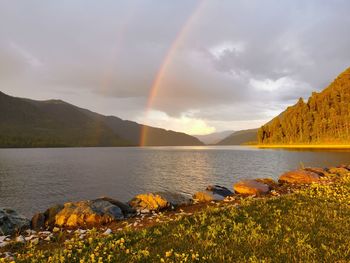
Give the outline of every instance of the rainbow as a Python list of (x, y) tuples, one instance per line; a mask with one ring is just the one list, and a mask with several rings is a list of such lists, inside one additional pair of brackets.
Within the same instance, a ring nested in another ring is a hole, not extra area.
[[(203, 7), (204, 0), (199, 0), (198, 3), (191, 14), (186, 21), (181, 29), (177, 34), (169, 48), (158, 70), (152, 83), (147, 102), (146, 107), (146, 117), (148, 116), (160, 88), (164, 80), (165, 75), (168, 68), (178, 48), (185, 38), (190, 30), (193, 23), (198, 17)], [(149, 133), (149, 126), (143, 125), (141, 130), (140, 141), (140, 146), (147, 146), (147, 140)]]

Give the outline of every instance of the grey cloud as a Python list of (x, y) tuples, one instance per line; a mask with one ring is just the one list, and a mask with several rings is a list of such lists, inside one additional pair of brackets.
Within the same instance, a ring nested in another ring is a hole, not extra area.
[[(143, 112), (153, 82), (171, 46), (196, 8), (200, 7), (198, 15), (183, 36), (165, 72), (164, 79), (153, 104), (154, 108), (175, 117), (192, 112), (194, 117), (214, 122), (267, 119), (271, 117), (271, 112), (277, 112), (300, 97), (308, 97), (313, 90), (321, 90), (339, 73), (349, 66), (350, 56), (350, 35), (348, 31), (350, 20), (348, 13), (350, 3), (344, 0), (328, 1), (324, 0), (294, 1), (206, 1), (200, 6), (200, 1), (65, 1), (29, 1), (0, 1), (0, 83), (13, 94), (22, 94), (25, 86), (40, 98), (44, 96), (62, 97), (73, 103), (105, 113), (118, 115), (127, 118), (133, 118)], [(284, 78), (290, 79), (292, 84), (284, 84), (276, 90), (269, 91), (252, 87), (251, 80), (276, 82)], [(224, 43), (231, 43), (239, 46), (222, 51), (218, 57), (211, 51)], [(34, 57), (26, 56), (10, 47), (11, 40)], [(101, 103), (89, 106), (93, 102), (96, 97)], [(41, 67), (32, 67), (37, 61)]]

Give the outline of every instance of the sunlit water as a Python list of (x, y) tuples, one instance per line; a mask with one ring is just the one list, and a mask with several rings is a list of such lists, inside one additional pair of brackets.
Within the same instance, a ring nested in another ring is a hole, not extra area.
[(123, 201), (127, 201), (137, 194), (145, 192), (170, 191), (192, 194), (197, 191), (205, 189), (209, 184), (217, 184), (225, 186), (231, 189), (233, 183), (241, 179), (271, 177), (277, 179), (282, 172), (299, 167), (301, 165), (326, 167), (350, 162), (350, 152), (345, 150), (335, 151), (302, 151), (258, 149), (243, 147), (224, 147), (166, 147), (144, 148), (71, 148), (49, 149), (0, 149), (0, 207), (10, 207), (28, 216), (45, 209), (54, 204), (77, 200), (91, 199), (103, 196), (109, 196)]

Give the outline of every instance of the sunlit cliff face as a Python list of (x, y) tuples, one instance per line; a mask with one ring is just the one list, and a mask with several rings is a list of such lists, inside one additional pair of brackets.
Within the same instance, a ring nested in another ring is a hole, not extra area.
[(206, 134), (214, 131), (247, 129), (257, 127), (269, 120), (287, 106), (295, 103), (299, 97), (307, 98), (312, 92), (323, 89), (336, 75), (347, 67), (350, 60), (348, 27), (350, 20), (347, 11), (350, 7), (349, 1), (330, 2), (314, 0), (308, 1), (294, 0), (280, 2), (272, 1), (212, 1), (200, 0), (155, 2), (146, 0), (137, 1), (89, 2), (78, 0), (73, 3), (42, 1), (27, 3), (14, 0), (0, 3), (0, 24), (5, 26), (0, 27), (0, 80), (1, 90), (11, 95), (36, 99), (58, 98), (103, 114), (113, 115), (151, 125), (193, 134)]

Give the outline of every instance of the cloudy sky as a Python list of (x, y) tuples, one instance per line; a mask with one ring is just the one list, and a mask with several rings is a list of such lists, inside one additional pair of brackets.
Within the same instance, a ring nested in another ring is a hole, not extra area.
[(113, 115), (151, 125), (196, 134), (201, 134), (225, 130), (235, 130), (257, 127), (276, 115), (288, 105), (294, 104), (299, 97), (307, 98), (313, 90), (320, 91), (341, 72), (350, 66), (350, 15), (350, 0), (286, 0), (282, 1), (256, 0), (206, 0), (202, 1), (192, 0), (142, 0), (108, 1), (70, 0), (50, 1), (0, 0), (0, 90), (11, 95), (43, 100), (52, 98), (61, 99), (106, 115)]

